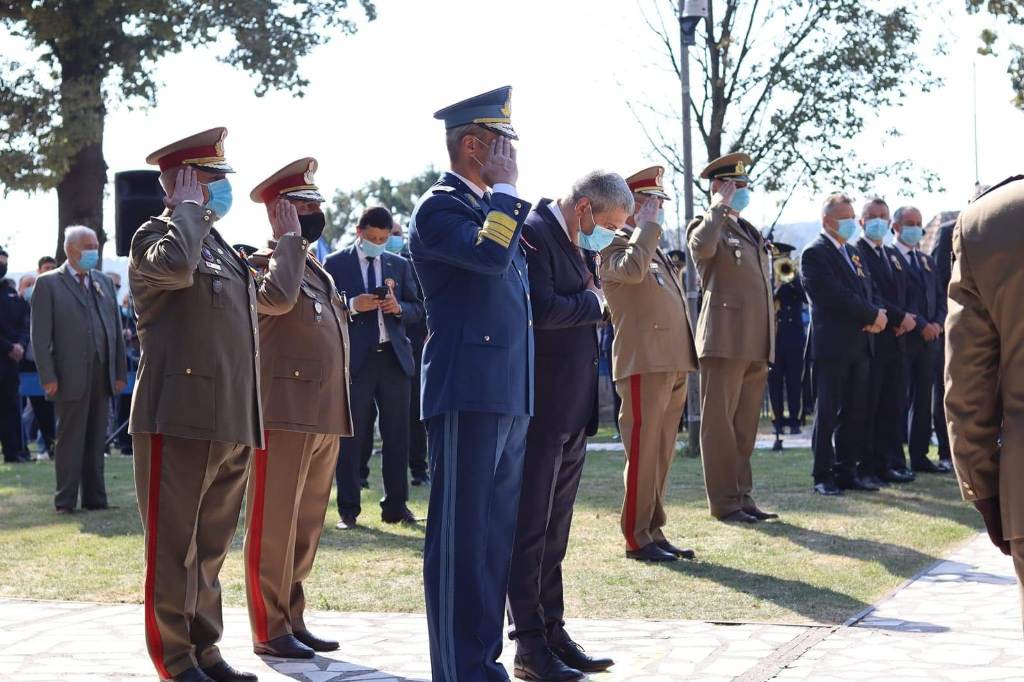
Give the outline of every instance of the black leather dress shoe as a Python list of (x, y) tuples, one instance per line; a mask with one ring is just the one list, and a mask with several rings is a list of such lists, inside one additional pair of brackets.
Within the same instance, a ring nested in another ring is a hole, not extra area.
[(255, 674), (240, 671), (234, 668), (223, 660), (213, 666), (202, 669), (205, 674), (215, 682), (257, 682), (258, 678)]
[(69, 515), (75, 513), (75, 509), (68, 507), (55, 507), (55, 513), (59, 515)]
[(825, 496), (839, 496), (843, 495), (842, 490), (832, 483), (826, 482), (822, 482), (814, 484), (813, 491), (814, 493)]
[(862, 475), (860, 478), (865, 482), (880, 489), (883, 488), (890, 487), (890, 484), (879, 477), (874, 475)]
[(353, 529), (357, 527), (357, 521), (356, 517), (352, 516), (341, 516), (340, 521), (336, 524), (335, 528), (339, 530), (349, 530)]
[(173, 677), (173, 682), (215, 682), (199, 668), (191, 668)]
[(915, 462), (911, 465), (914, 473), (947, 473), (933, 464), (931, 460), (923, 460), (920, 462)]
[(743, 512), (759, 521), (779, 519), (779, 514), (771, 512), (766, 512), (755, 506), (743, 509)]
[(361, 479), (360, 482), (360, 487), (363, 489), (369, 489), (369, 484), (368, 479)]
[(315, 636), (307, 630), (297, 631), (293, 633), (294, 637), (303, 644), (318, 652), (326, 652), (338, 650), (340, 645), (337, 641), (321, 639)]
[(916, 476), (912, 470), (905, 466), (894, 470), (898, 473), (904, 476), (909, 477), (911, 481), (916, 480)]
[(419, 474), (413, 476), (411, 482), (412, 486), (429, 486), (431, 481), (428, 474)]
[(845, 479), (838, 479), (836, 485), (843, 490), (851, 490), (867, 492), (876, 492), (880, 489), (869, 482), (857, 476)]
[(900, 484), (912, 482), (914, 479), (913, 475), (908, 472), (906, 473), (892, 469), (888, 469), (881, 474), (880, 479), (886, 482)]
[(742, 510), (737, 510), (717, 520), (726, 523), (754, 524), (758, 522), (757, 518)]
[(771, 449), (774, 452), (779, 452), (783, 451), (784, 447), (783, 440), (780, 438), (776, 437)]
[(258, 655), (271, 656), (281, 658), (310, 659), (315, 657), (315, 651), (301, 642), (292, 635), (288, 634), (266, 642), (258, 643), (254, 645), (254, 653)]
[(953, 472), (953, 467), (951, 461), (945, 460), (940, 459), (936, 467), (945, 473)]
[(663, 540), (655, 543), (659, 549), (683, 559), (691, 560), (695, 559), (695, 554), (694, 550), (688, 548), (682, 549), (675, 546), (667, 540)]
[(800, 435), (802, 434), (802, 430), (800, 426), (796, 425), (790, 427), (790, 435)]
[(403, 506), (400, 510), (396, 511), (382, 512), (381, 518), (384, 523), (395, 524), (400, 523), (409, 525), (418, 523), (416, 517), (412, 511), (407, 507)]
[(595, 658), (588, 655), (582, 647), (572, 640), (566, 637), (565, 641), (557, 644), (549, 644), (551, 651), (564, 663), (571, 668), (586, 673), (592, 673), (603, 672), (614, 665), (614, 661), (609, 658)]
[(120, 508), (115, 505), (104, 504), (106, 505), (93, 505), (87, 506), (83, 505), (83, 509), (90, 511), (98, 511), (115, 510)]
[(677, 561), (678, 557), (674, 554), (667, 552), (660, 548), (655, 543), (651, 543), (636, 550), (626, 550), (626, 557), (632, 559), (645, 562), (670, 562)]
[(514, 659), (514, 676), (519, 679), (535, 682), (572, 682), (584, 678), (584, 673), (568, 666), (548, 648), (543, 648), (529, 653), (517, 653)]

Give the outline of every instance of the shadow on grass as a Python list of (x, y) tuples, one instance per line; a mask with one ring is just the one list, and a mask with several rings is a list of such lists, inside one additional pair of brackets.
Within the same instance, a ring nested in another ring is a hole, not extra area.
[[(704, 579), (735, 591), (741, 592), (799, 614), (810, 621), (822, 622), (820, 604), (828, 604), (837, 611), (849, 616), (868, 607), (868, 603), (828, 588), (816, 586), (803, 582), (710, 563), (680, 561), (669, 563), (657, 564), (658, 567), (684, 574), (691, 577)], [(844, 618), (832, 619), (833, 623), (845, 622)]]
[(917, 574), (922, 566), (929, 566), (939, 561), (938, 557), (926, 554), (909, 547), (869, 539), (845, 537), (793, 525), (782, 521), (753, 524), (753, 529), (776, 538), (783, 538), (801, 546), (817, 554), (825, 554), (867, 561), (875, 561), (881, 564), (893, 575), (909, 578)]

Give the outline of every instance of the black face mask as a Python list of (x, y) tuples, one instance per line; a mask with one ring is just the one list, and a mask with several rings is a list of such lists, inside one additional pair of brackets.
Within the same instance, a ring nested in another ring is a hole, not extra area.
[(7, 274), (8, 270), (8, 264), (4, 263), (0, 265), (0, 279), (4, 278)]
[(325, 226), (325, 215), (321, 212), (318, 212), (310, 214), (298, 216), (302, 236), (311, 243), (316, 242), (322, 234)]

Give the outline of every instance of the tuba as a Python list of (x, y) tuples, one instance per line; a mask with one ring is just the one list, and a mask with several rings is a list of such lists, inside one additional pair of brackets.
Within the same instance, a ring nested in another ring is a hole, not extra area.
[(773, 265), (774, 275), (777, 283), (782, 284), (786, 284), (791, 282), (796, 278), (798, 273), (795, 261), (786, 254), (775, 259)]

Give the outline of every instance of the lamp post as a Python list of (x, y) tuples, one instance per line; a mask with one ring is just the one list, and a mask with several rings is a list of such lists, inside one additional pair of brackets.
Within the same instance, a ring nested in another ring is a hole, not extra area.
[[(691, 102), (689, 60), (689, 47), (695, 45), (697, 24), (708, 16), (708, 0), (678, 0), (681, 52), (680, 73), (682, 104), (683, 162), (684, 176), (684, 225), (688, 225), (694, 216), (691, 123)], [(700, 398), (699, 373), (695, 372), (690, 375), (687, 385), (688, 456), (700, 457)], [(688, 310), (690, 319), (696, 321), (699, 313), (699, 289), (696, 270), (683, 233), (684, 227), (680, 226), (679, 242), (687, 256), (685, 283)]]

